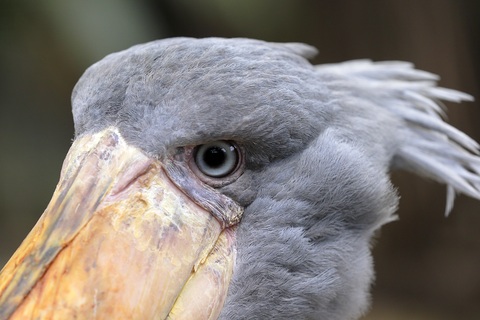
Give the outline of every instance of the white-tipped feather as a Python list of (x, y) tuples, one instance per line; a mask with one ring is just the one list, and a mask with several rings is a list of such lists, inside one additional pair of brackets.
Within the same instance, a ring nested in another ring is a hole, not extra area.
[(344, 74), (348, 71), (348, 75), (356, 77), (367, 78), (378, 80), (398, 80), (431, 81), (436, 81), (440, 78), (435, 74), (428, 72), (414, 69), (412, 63), (401, 61), (393, 61), (373, 62), (367, 59), (355, 60), (338, 63), (317, 65), (316, 69), (320, 71), (326, 71), (335, 73)]
[(445, 114), (441, 100), (451, 102), (472, 101), (473, 97), (465, 93), (450, 89), (437, 87), (438, 75), (415, 69), (412, 64), (403, 62), (393, 61), (374, 63), (368, 60), (357, 60), (338, 64), (328, 64), (315, 67), (318, 71), (336, 74), (348, 77), (359, 87), (362, 97), (371, 101), (375, 104), (387, 109), (402, 120), (405, 124), (404, 133), (405, 137), (401, 141), (396, 155), (397, 165), (403, 168), (428, 177), (447, 185), (446, 216), (451, 211), (456, 193), (463, 193), (480, 200), (480, 169), (479, 144), (464, 133), (443, 121)]
[(472, 101), (475, 99), (471, 95), (455, 90), (446, 88), (438, 87), (431, 87), (426, 93), (428, 96), (432, 98), (459, 103), (463, 101)]
[(443, 106), (436, 103), (430, 99), (414, 91), (406, 91), (405, 94), (406, 98), (414, 100), (415, 102), (413, 106), (422, 111), (426, 112), (429, 116), (437, 117), (446, 118), (446, 114), (443, 108)]

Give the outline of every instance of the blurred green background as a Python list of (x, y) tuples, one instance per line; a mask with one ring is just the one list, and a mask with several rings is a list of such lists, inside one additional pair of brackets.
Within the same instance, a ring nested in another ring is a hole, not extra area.
[[(314, 63), (327, 63), (360, 58), (379, 60), (405, 60), (414, 62), (416, 67), (442, 75), (440, 85), (468, 92), (480, 98), (480, 43), (478, 39), (480, 29), (480, 1), (438, 0), (343, 0), (335, 1), (279, 0), (248, 1), (216, 0), (193, 1), (181, 0), (147, 1), (109, 0), (97, 1), (47, 0), (41, 1), (1, 0), (0, 5), (0, 266), (5, 263), (46, 207), (58, 178), (62, 162), (74, 135), (70, 109), (70, 92), (84, 69), (110, 52), (121, 50), (134, 44), (165, 37), (180, 36), (204, 37), (208, 36), (249, 37), (281, 42), (287, 41), (306, 42), (314, 45), (321, 51)], [(445, 188), (402, 172), (394, 174), (393, 178), (401, 193), (400, 220), (384, 227), (374, 247), (377, 278), (373, 291), (374, 302), (371, 313), (364, 319), (480, 319), (480, 202), (460, 196), (450, 217), (444, 219)], [(449, 104), (449, 121), (480, 142), (480, 106), (476, 103), (465, 103), (460, 106)]]

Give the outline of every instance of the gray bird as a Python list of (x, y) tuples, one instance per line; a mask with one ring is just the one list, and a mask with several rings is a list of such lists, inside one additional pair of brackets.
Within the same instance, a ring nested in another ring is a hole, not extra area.
[(278, 44), (246, 39), (201, 39), (175, 38), (143, 44), (108, 56), (88, 69), (74, 88), (72, 99), (76, 138), (65, 160), (57, 190), (42, 217), (0, 274), (0, 319), (358, 319), (369, 306), (369, 291), (374, 273), (370, 250), (372, 237), (383, 224), (394, 220), (399, 198), (389, 179), (390, 170), (405, 169), (447, 185), (447, 213), (451, 210), (456, 192), (480, 199), (480, 161), (478, 143), (443, 121), (441, 100), (457, 102), (473, 99), (467, 93), (436, 87), (437, 75), (414, 69), (410, 63), (360, 60), (337, 64), (314, 66), (307, 61), (317, 53), (313, 47), (297, 43)]

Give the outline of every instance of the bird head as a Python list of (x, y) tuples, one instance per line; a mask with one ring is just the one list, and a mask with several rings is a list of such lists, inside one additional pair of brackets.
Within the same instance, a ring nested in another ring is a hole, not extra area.
[(374, 63), (364, 60), (315, 67), (307, 60), (317, 53), (313, 47), (296, 43), (281, 44), (245, 39), (202, 39), (174, 38), (144, 44), (110, 55), (86, 70), (74, 89), (72, 97), (75, 137), (62, 169), (60, 180), (47, 210), (0, 274), (0, 319), (40, 318), (45, 319), (262, 319), (352, 319), (361, 316), (367, 308), (373, 271), (370, 249), (372, 237), (382, 225), (395, 219), (398, 197), (388, 175), (392, 169), (406, 169), (448, 185), (447, 212), (452, 208), (455, 191), (480, 199), (480, 161), (476, 142), (443, 121), (439, 100), (453, 101), (470, 100), (471, 96), (452, 90), (436, 87), (437, 77), (403, 62)]

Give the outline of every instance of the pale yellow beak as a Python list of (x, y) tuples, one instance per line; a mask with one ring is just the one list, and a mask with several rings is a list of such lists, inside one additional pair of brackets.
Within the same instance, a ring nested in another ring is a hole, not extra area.
[(0, 319), (216, 319), (223, 305), (232, 273), (235, 257), (233, 228), (225, 228), (211, 213), (195, 202), (178, 187), (169, 176), (164, 164), (147, 156), (138, 149), (128, 145), (116, 130), (111, 128), (92, 135), (85, 135), (76, 140), (66, 158), (58, 186), (47, 209), (28, 236), (0, 273)]

